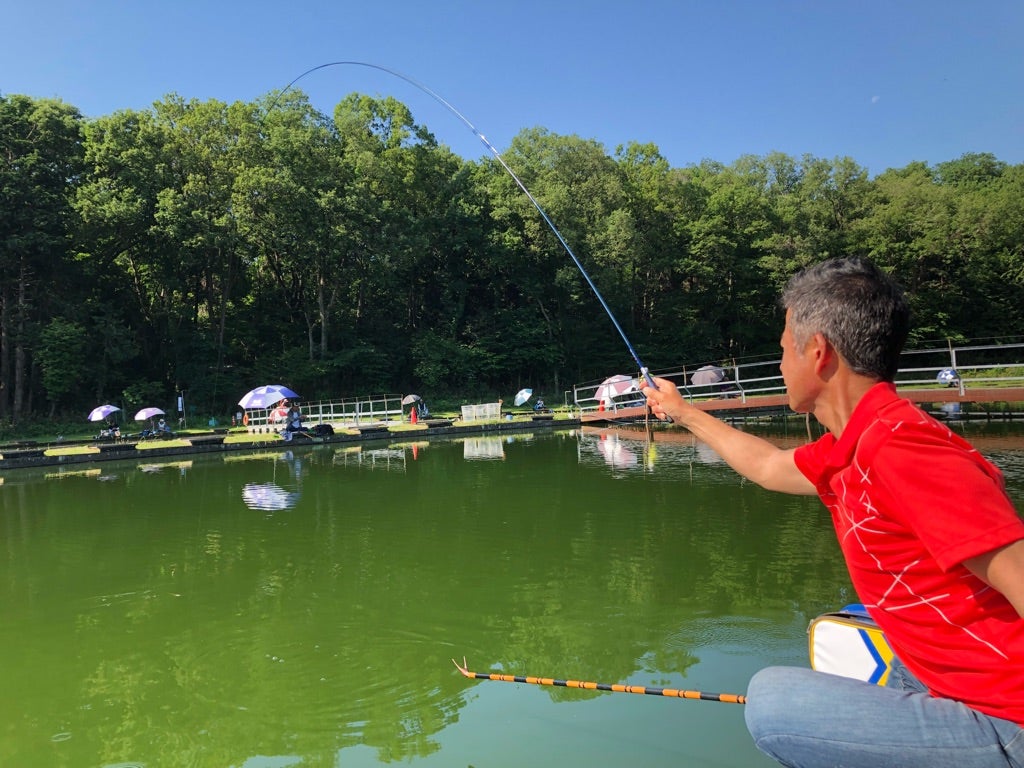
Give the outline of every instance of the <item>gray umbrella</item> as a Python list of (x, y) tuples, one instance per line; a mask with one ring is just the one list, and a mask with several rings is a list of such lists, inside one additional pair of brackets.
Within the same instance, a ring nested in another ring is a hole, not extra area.
[(408, 405), (416, 402), (422, 399), (419, 395), (413, 394), (409, 394), (404, 397), (401, 401), (401, 405)]
[(695, 371), (691, 377), (691, 383), (696, 386), (707, 385), (712, 385), (723, 381), (725, 377), (724, 370), (718, 366), (710, 365), (705, 365)]

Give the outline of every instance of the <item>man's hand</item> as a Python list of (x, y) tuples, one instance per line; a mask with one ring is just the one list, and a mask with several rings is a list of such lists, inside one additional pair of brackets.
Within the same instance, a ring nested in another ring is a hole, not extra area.
[(657, 388), (646, 386), (641, 388), (642, 393), (647, 397), (647, 403), (656, 417), (663, 420), (670, 420), (678, 424), (687, 425), (682, 416), (689, 410), (698, 410), (685, 402), (675, 385), (669, 379), (659, 378), (653, 378)]

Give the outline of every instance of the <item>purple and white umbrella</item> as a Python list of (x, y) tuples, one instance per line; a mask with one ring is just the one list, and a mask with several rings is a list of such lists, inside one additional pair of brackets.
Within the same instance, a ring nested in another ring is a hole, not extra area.
[(278, 384), (268, 384), (256, 388), (246, 393), (238, 402), (241, 407), (247, 409), (267, 409), (284, 398), (299, 398), (298, 394), (284, 385)]
[(96, 422), (105, 420), (111, 414), (120, 410), (117, 406), (106, 404), (93, 409), (88, 416), (88, 420), (92, 422)]
[(143, 421), (147, 419), (151, 419), (158, 415), (165, 415), (164, 411), (155, 407), (149, 407), (143, 409), (136, 413), (134, 417), (136, 421)]

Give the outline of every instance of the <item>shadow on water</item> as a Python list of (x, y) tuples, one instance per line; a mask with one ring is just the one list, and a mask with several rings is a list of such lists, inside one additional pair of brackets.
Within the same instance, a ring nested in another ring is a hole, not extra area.
[[(708, 766), (771, 765), (748, 744), (741, 706), (464, 680), (450, 662), (465, 656), (471, 669), (741, 693), (755, 670), (773, 663), (805, 664), (808, 619), (853, 599), (828, 520), (816, 500), (773, 495), (743, 481), (689, 435), (589, 429), (507, 437), (317, 447), (157, 464), (110, 463), (99, 471), (10, 473), (0, 487), (0, 607), (5, 666), (0, 751), (11, 765), (280, 766), (370, 766), (403, 761), (421, 766), (621, 765), (630, 762)], [(989, 436), (1019, 504), (1024, 484), (1020, 433)]]

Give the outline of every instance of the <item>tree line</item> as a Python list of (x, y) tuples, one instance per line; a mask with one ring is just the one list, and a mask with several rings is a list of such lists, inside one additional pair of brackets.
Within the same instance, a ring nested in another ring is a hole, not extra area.
[[(0, 419), (9, 424), (64, 415), (76, 418), (99, 402), (168, 403), (179, 390), (208, 412), (228, 413), (241, 394), (259, 384), (281, 380), (310, 399), (414, 391), (430, 396), (494, 396), (526, 386), (552, 392), (634, 367), (625, 346), (579, 271), (531, 203), (495, 158), (464, 160), (442, 143), (398, 100), (350, 93), (327, 116), (299, 91), (230, 104), (168, 96), (148, 109), (88, 118), (64, 101), (0, 94)], [(772, 154), (672, 168), (654, 144), (630, 143), (611, 152), (595, 141), (533, 128), (518, 133), (502, 156), (542, 206), (586, 269), (645, 363), (656, 371), (699, 360), (739, 359), (777, 352), (779, 289), (798, 268), (830, 256), (858, 253), (878, 261), (905, 285), (916, 316), (912, 342), (1004, 338), (1020, 333), (1024, 301), (1024, 168), (978, 152), (932, 166), (920, 161), (871, 177), (853, 159)]]

